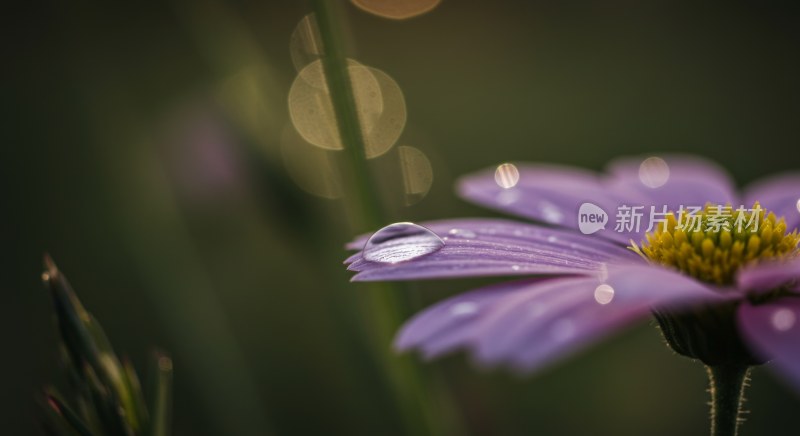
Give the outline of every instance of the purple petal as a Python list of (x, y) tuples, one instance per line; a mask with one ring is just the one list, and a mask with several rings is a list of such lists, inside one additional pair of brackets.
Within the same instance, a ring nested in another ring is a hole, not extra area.
[(800, 257), (789, 261), (762, 262), (742, 268), (739, 273), (737, 279), (738, 288), (748, 291), (765, 292), (771, 291), (783, 286), (787, 286), (791, 289), (797, 286), (800, 278)]
[(633, 236), (613, 231), (613, 221), (616, 214), (617, 207), (623, 204), (642, 204), (645, 198), (630, 190), (618, 191), (607, 188), (597, 174), (577, 169), (555, 166), (535, 165), (518, 165), (519, 181), (513, 188), (503, 188), (496, 183), (493, 168), (462, 178), (458, 184), (458, 190), (461, 196), (478, 204), (516, 215), (569, 228), (578, 231), (578, 211), (582, 203), (590, 202), (602, 208), (609, 217), (610, 227), (600, 231), (599, 235), (620, 242), (627, 243)]
[(399, 349), (417, 348), (430, 358), (463, 347), (472, 349), (478, 361), (484, 364), (504, 363), (517, 368), (531, 371), (581, 348), (631, 323), (647, 316), (653, 306), (667, 304), (675, 305), (719, 300), (723, 297), (697, 281), (665, 269), (644, 265), (608, 266), (607, 278), (564, 277), (535, 281), (526, 280), (491, 286), (452, 298), (427, 309), (407, 323), (400, 332), (396, 344)]
[(499, 302), (504, 301), (507, 297), (519, 294), (526, 289), (537, 284), (555, 279), (535, 278), (497, 284), (461, 294), (434, 305), (417, 314), (402, 327), (395, 340), (395, 347), (401, 351), (418, 347), (427, 358), (432, 358), (452, 350), (457, 347), (463, 345), (464, 340), (472, 336), (479, 320)]
[(609, 266), (607, 279), (603, 281), (593, 278), (572, 278), (551, 286), (550, 298), (538, 296), (498, 307), (483, 324), (476, 340), (477, 359), (484, 364), (506, 363), (519, 371), (533, 371), (615, 332), (619, 329), (648, 316), (652, 307), (668, 305), (673, 308), (695, 303), (720, 301), (725, 298), (699, 282), (675, 272), (647, 265)]
[(620, 190), (629, 189), (647, 196), (649, 204), (659, 207), (666, 205), (669, 210), (678, 210), (680, 206), (703, 206), (707, 202), (718, 204), (725, 204), (729, 202), (735, 206), (738, 201), (732, 180), (724, 169), (712, 162), (698, 157), (685, 155), (663, 155), (645, 162), (646, 156), (620, 158), (611, 162), (606, 169), (610, 174), (608, 180), (611, 189)]
[(800, 390), (800, 298), (784, 298), (770, 303), (754, 306), (748, 302), (741, 304), (738, 314), (739, 327), (751, 347), (753, 352), (765, 359), (772, 359), (774, 367)]
[[(609, 164), (609, 176), (601, 176), (590, 172), (562, 167), (535, 165), (519, 165), (519, 181), (513, 188), (505, 188), (495, 183), (494, 168), (463, 178), (458, 185), (460, 194), (465, 198), (485, 206), (529, 218), (578, 230), (579, 209), (582, 204), (591, 203), (605, 210), (609, 223), (596, 235), (627, 244), (630, 239), (639, 240), (651, 226), (649, 219), (653, 211), (662, 212), (665, 205), (668, 210), (677, 211), (680, 206), (703, 206), (708, 202), (722, 204), (730, 203), (736, 205), (737, 199), (732, 183), (726, 172), (716, 165), (701, 158), (675, 155), (662, 158), (646, 159), (642, 157), (618, 159)], [(616, 228), (617, 216), (621, 206), (642, 207), (636, 212), (641, 214), (641, 224), (630, 232)]]
[(609, 241), (564, 230), (494, 219), (466, 219), (421, 223), (445, 241), (444, 247), (435, 253), (404, 262), (392, 264), (366, 261), (359, 253), (348, 259), (350, 263), (348, 269), (359, 272), (353, 279), (359, 281), (394, 280), (492, 275), (571, 274), (587, 274), (596, 271), (608, 262), (622, 259), (638, 262), (639, 258), (629, 250)]
[(800, 212), (798, 202), (800, 202), (800, 174), (794, 173), (774, 176), (755, 182), (746, 188), (744, 197), (746, 206), (751, 206), (755, 201), (759, 201), (763, 207), (773, 212), (779, 217), (783, 216), (786, 220), (787, 227), (789, 230), (800, 227)]

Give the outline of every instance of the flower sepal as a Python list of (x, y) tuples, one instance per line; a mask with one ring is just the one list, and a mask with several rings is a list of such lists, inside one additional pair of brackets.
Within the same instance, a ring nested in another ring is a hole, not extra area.
[(662, 309), (653, 311), (665, 340), (672, 350), (683, 356), (699, 360), (710, 367), (735, 365), (742, 366), (750, 366), (764, 364), (765, 360), (753, 354), (748, 348), (737, 327), (736, 314), (740, 301), (735, 301), (723, 304), (699, 306), (687, 311), (673, 311)]

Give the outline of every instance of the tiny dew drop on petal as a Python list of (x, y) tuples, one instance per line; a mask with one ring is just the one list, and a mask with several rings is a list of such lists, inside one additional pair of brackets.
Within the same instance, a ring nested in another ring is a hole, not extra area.
[(450, 313), (454, 316), (460, 317), (470, 315), (477, 313), (478, 309), (478, 305), (471, 301), (464, 301), (458, 303), (454, 305), (450, 308)]
[(396, 263), (410, 260), (433, 253), (444, 247), (445, 243), (442, 239), (430, 230), (422, 226), (409, 222), (399, 222), (384, 227), (373, 234), (365, 244), (363, 252), (363, 258), (368, 261), (383, 263)]
[(560, 224), (564, 219), (564, 215), (560, 209), (552, 203), (545, 200), (540, 202), (538, 206), (540, 211), (542, 215), (542, 219), (547, 222), (553, 224)]
[(510, 163), (505, 163), (500, 165), (496, 168), (494, 177), (496, 182), (501, 188), (508, 189), (513, 188), (519, 181), (520, 175), (516, 166)]
[(452, 236), (459, 237), (467, 239), (475, 238), (476, 237), (476, 233), (470, 230), (457, 228), (452, 228), (454, 229), (449, 230), (448, 234)]
[(795, 313), (790, 309), (786, 308), (782, 308), (777, 310), (772, 314), (771, 321), (772, 325), (777, 331), (784, 332), (788, 331), (793, 328), (797, 320)]
[(602, 305), (605, 305), (609, 303), (613, 300), (615, 291), (614, 292), (614, 288), (607, 284), (602, 284), (597, 286), (594, 292), (594, 298), (596, 302)]
[(670, 172), (668, 164), (662, 158), (656, 157), (649, 157), (640, 164), (639, 173), (640, 181), (646, 186), (653, 189), (658, 188), (666, 184), (670, 176)]

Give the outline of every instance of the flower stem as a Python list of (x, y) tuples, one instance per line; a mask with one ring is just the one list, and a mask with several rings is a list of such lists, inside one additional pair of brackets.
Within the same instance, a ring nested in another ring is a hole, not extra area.
[[(385, 224), (383, 206), (367, 165), (365, 139), (362, 132), (342, 38), (340, 15), (336, 9), (337, 2), (330, 0), (311, 0), (323, 48), (322, 63), (340, 137), (347, 159), (347, 183), (355, 194), (349, 204), (353, 209), (353, 217), (360, 221), (356, 226), (359, 231), (374, 230)], [(382, 363), (385, 374), (405, 421), (406, 434), (456, 433), (457, 421), (453, 417), (454, 411), (436, 404), (437, 397), (445, 396), (446, 392), (433, 392), (426, 376), (409, 357), (390, 356), (389, 344), (403, 317), (407, 316), (407, 302), (397, 285), (389, 283), (373, 284), (366, 305), (370, 308), (365, 315), (371, 326), (370, 334), (376, 358)], [(440, 402), (448, 403), (446, 398)]]
[(343, 45), (334, 7), (336, 2), (329, 0), (312, 0), (311, 4), (314, 11), (324, 52), (321, 58), (340, 137), (349, 163), (348, 170), (358, 197), (354, 205), (360, 213), (354, 214), (360, 217), (363, 225), (372, 230), (383, 224), (384, 220), (381, 200), (375, 189), (375, 184), (371, 181), (367, 162), (365, 141), (358, 116), (358, 111)]
[(706, 367), (709, 378), (709, 390), (711, 394), (711, 432), (711, 436), (736, 436), (741, 422), (742, 407), (744, 400), (744, 390), (748, 382), (750, 366), (731, 364), (727, 365), (708, 366)]

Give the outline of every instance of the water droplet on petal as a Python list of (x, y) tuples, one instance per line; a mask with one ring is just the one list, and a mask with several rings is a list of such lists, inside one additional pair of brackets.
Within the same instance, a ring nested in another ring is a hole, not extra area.
[(796, 204), (796, 208), (800, 214), (800, 199), (798, 199)]
[(602, 284), (597, 286), (594, 292), (594, 298), (596, 302), (602, 305), (605, 305), (609, 303), (613, 300), (615, 291), (610, 285), (606, 284)]
[(363, 256), (366, 261), (385, 263), (396, 263), (410, 260), (433, 253), (444, 247), (445, 243), (442, 239), (430, 230), (422, 226), (409, 222), (399, 222), (387, 226), (374, 233), (366, 243), (363, 252)]
[(514, 187), (518, 183), (520, 175), (518, 170), (516, 166), (512, 164), (508, 163), (504, 163), (497, 167), (494, 175), (496, 183), (502, 188), (507, 189)]
[(775, 329), (781, 332), (785, 332), (793, 328), (797, 320), (794, 312), (790, 309), (782, 308), (777, 310), (772, 314), (771, 321), (772, 324)]
[(558, 241), (558, 238), (555, 236), (549, 236), (547, 239), (548, 242), (550, 243), (554, 243)]
[(547, 201), (543, 201), (539, 203), (539, 209), (542, 214), (542, 219), (552, 224), (558, 224), (562, 222), (564, 218), (564, 215), (554, 204)]
[(463, 301), (465, 302), (460, 302), (450, 307), (450, 313), (454, 316), (464, 316), (471, 315), (477, 313), (478, 309), (478, 305), (476, 303), (469, 301)]
[(470, 230), (464, 229), (454, 228), (450, 230), (449, 229), (448, 234), (454, 236), (467, 239), (475, 238), (476, 237), (476, 233)]
[(512, 265), (511, 268), (514, 271), (519, 271), (521, 267), (518, 265)]
[(639, 180), (646, 186), (653, 188), (657, 188), (663, 186), (668, 180), (670, 176), (670, 172), (668, 164), (662, 159), (658, 157), (651, 157), (646, 159), (640, 164), (639, 171)]

